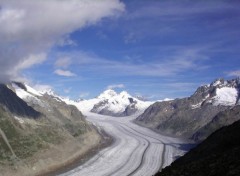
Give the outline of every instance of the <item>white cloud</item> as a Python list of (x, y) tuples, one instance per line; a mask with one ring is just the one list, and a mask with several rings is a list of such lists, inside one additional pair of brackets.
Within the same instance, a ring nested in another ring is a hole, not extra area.
[(77, 45), (76, 41), (72, 40), (68, 34), (66, 37), (63, 37), (59, 39), (61, 40), (57, 41), (57, 45), (60, 46), (77, 46)]
[(53, 90), (53, 87), (49, 85), (43, 84), (36, 84), (32, 87), (36, 90), (42, 92), (44, 92), (48, 90)]
[(89, 71), (109, 75), (121, 75), (148, 76), (161, 77), (172, 76), (192, 70), (196, 71), (201, 70), (208, 68), (209, 67), (202, 62), (209, 59), (204, 53), (209, 49), (201, 48), (185, 48), (181, 47), (177, 48), (169, 49), (170, 53), (168, 57), (156, 59), (147, 63), (145, 62), (137, 62), (136, 64), (136, 59), (130, 60), (113, 60), (102, 58), (97, 56), (92, 53), (88, 53), (79, 51), (71, 54), (70, 56), (74, 62), (74, 64), (78, 64), (78, 68), (84, 71)]
[(64, 58), (60, 58), (55, 62), (54, 66), (55, 64), (55, 67), (63, 68), (67, 68), (71, 65), (72, 61), (71, 58), (67, 57), (62, 57)]
[(240, 70), (234, 70), (236, 71), (231, 71), (226, 74), (229, 76), (233, 76), (240, 77)]
[(72, 89), (71, 87), (69, 88), (64, 89), (65, 94), (66, 93), (70, 93)]
[(88, 92), (84, 92), (80, 93), (79, 97), (82, 98), (84, 98), (90, 95), (90, 93)]
[(58, 69), (54, 71), (54, 73), (60, 76), (71, 77), (75, 76), (77, 75), (68, 70), (67, 70)]
[(126, 87), (125, 86), (124, 84), (112, 84), (114, 85), (110, 85), (106, 88), (109, 89), (122, 88)]
[(32, 54), (28, 57), (21, 61), (23, 62), (19, 63), (16, 68), (19, 69), (25, 69), (30, 67), (34, 65), (43, 63), (47, 58), (45, 53), (38, 53), (40, 54), (32, 55)]
[[(61, 38), (65, 38), (65, 45), (66, 43), (66, 36), (79, 29), (90, 25), (94, 25), (104, 17), (115, 16), (119, 15), (119, 12), (124, 11), (124, 5), (118, 0), (93, 0), (89, 1), (83, 0), (51, 0), (45, 1), (23, 0), (19, 1), (13, 0), (0, 0), (0, 39), (0, 68), (1, 72), (0, 77), (0, 81), (4, 81), (8, 79), (11, 79), (13, 74), (16, 74), (23, 69), (28, 68), (32, 65), (42, 63), (36, 60), (26, 62), (25, 60), (31, 56), (34, 56), (49, 52), (49, 49), (59, 42)], [(9, 70), (14, 70), (14, 72), (9, 72)], [(21, 64), (25, 61), (25, 65)], [(67, 43), (70, 43), (70, 38)]]

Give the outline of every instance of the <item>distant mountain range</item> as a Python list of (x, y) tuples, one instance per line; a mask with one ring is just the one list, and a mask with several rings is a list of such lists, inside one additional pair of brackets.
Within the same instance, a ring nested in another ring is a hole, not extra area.
[[(89, 111), (100, 114), (118, 117), (121, 116), (128, 116), (136, 113), (141, 114), (135, 121), (138, 124), (168, 135), (172, 135), (185, 138), (190, 138), (199, 141), (204, 139), (214, 131), (223, 126), (228, 125), (240, 119), (240, 116), (235, 111), (235, 107), (240, 104), (240, 78), (230, 80), (218, 79), (210, 84), (201, 86), (196, 90), (194, 94), (189, 97), (180, 99), (153, 102), (140, 100), (130, 95), (128, 92), (124, 91), (118, 93), (111, 89), (106, 90), (95, 98), (87, 100), (72, 101), (72, 100), (56, 95), (52, 90), (38, 91), (25, 84), (13, 82), (9, 87), (13, 89), (19, 97), (36, 110), (42, 111), (43, 108), (48, 109), (48, 104), (43, 101), (49, 97), (50, 97), (58, 102), (63, 102), (69, 105), (73, 105), (83, 112)], [(231, 112), (232, 116), (226, 116)]]
[(32, 105), (43, 106), (41, 107), (47, 106), (40, 100), (44, 97), (49, 96), (56, 100), (56, 101), (63, 102), (67, 104), (76, 106), (80, 111), (85, 112), (92, 112), (100, 114), (118, 117), (123, 116), (128, 116), (136, 113), (140, 113), (144, 111), (149, 106), (155, 102), (149, 101), (140, 100), (141, 98), (134, 97), (125, 91), (118, 93), (112, 89), (108, 89), (103, 92), (95, 98), (87, 100), (82, 99), (75, 101), (68, 98), (57, 95), (54, 91), (50, 89), (48, 90), (38, 91), (31, 87), (23, 83), (13, 82), (10, 87), (16, 92), (17, 96)]
[[(154, 130), (165, 134), (170, 135), (187, 138), (191, 138), (197, 141), (205, 139), (209, 135), (216, 130), (223, 126), (228, 125), (240, 119), (239, 113), (235, 113), (235, 107), (240, 104), (240, 78), (230, 80), (218, 79), (210, 84), (199, 87), (194, 94), (189, 97), (185, 98), (162, 102), (157, 102), (148, 107), (143, 114), (138, 117), (135, 121), (136, 123)], [(230, 112), (232, 115), (226, 117)]]
[(84, 111), (89, 111), (100, 114), (105, 115), (113, 116), (117, 117), (122, 116), (128, 116), (133, 114), (142, 112), (154, 102), (148, 101), (139, 100), (139, 99), (132, 96), (128, 93), (125, 91), (118, 93), (111, 89), (107, 89), (109, 90), (106, 90), (97, 97), (93, 99), (87, 100), (81, 100), (77, 102), (69, 102), (77, 106), (81, 111), (86, 112)]

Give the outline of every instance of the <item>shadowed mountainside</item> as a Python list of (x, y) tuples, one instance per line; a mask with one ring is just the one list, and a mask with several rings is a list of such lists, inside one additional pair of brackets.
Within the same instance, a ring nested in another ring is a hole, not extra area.
[(225, 126), (229, 124), (231, 124), (237, 120), (240, 119), (240, 105), (238, 105), (234, 107), (218, 113), (208, 124), (200, 129), (194, 134), (193, 133), (192, 139), (195, 140), (201, 140), (205, 139), (205, 137), (212, 133), (217, 129), (221, 127)]
[(0, 104), (5, 107), (12, 113), (23, 117), (34, 118), (38, 118), (41, 114), (35, 110), (30, 106), (27, 105), (27, 103), (17, 96), (16, 95), (14, 92), (5, 85), (4, 84), (0, 84)]
[(75, 106), (69, 105), (52, 95), (46, 94), (41, 94), (29, 87), (21, 83), (14, 83), (9, 85), (0, 85), (0, 176), (2, 172), (6, 176), (30, 176), (40, 174), (54, 170), (72, 161), (86, 152), (99, 144), (101, 138), (94, 127), (86, 121), (84, 116), (82, 114)]
[(218, 130), (212, 134), (205, 140), (196, 147), (192, 149), (186, 154), (175, 161), (169, 166), (163, 169), (162, 172), (156, 174), (156, 176), (204, 176), (202, 175), (209, 176), (240, 176), (240, 121), (238, 121), (233, 124), (229, 126), (224, 127)]

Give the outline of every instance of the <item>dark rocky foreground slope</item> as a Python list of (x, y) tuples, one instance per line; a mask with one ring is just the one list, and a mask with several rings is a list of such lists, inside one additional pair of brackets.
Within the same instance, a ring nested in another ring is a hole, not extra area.
[[(209, 134), (223, 126), (231, 124), (235, 121), (240, 119), (240, 115), (234, 115), (234, 108), (236, 106), (239, 104), (240, 90), (240, 82), (239, 78), (227, 81), (222, 79), (218, 79), (209, 85), (199, 87), (193, 95), (189, 97), (185, 98), (172, 100), (173, 101), (159, 102), (155, 103), (145, 110), (145, 112), (136, 119), (135, 122), (140, 125), (150, 128), (154, 130), (165, 134), (172, 135), (185, 138), (191, 138), (197, 141), (205, 139)], [(233, 114), (230, 118), (225, 118), (224, 111), (228, 112)], [(227, 111), (231, 109), (231, 111)]]
[(156, 174), (156, 176), (240, 176), (240, 121), (238, 121), (229, 126), (223, 127), (212, 134), (205, 140), (182, 157), (178, 159), (169, 166), (165, 168), (159, 173)]
[[(46, 94), (39, 96), (28, 91), (24, 84), (19, 83), (14, 86), (0, 84), (0, 176), (3, 172), (5, 176), (23, 176), (43, 174), (49, 171), (54, 170), (70, 162), (84, 154), (90, 149), (98, 145), (101, 138), (93, 126), (87, 122), (81, 112), (74, 106), (68, 105), (56, 97)], [(19, 98), (14, 91), (18, 90), (27, 95), (23, 98)]]
[(194, 134), (193, 133), (192, 139), (195, 140), (201, 140), (205, 139), (205, 137), (212, 133), (221, 127), (225, 126), (229, 124), (231, 124), (237, 120), (240, 119), (240, 105), (237, 105), (233, 107), (224, 111), (219, 112), (208, 124), (201, 128)]

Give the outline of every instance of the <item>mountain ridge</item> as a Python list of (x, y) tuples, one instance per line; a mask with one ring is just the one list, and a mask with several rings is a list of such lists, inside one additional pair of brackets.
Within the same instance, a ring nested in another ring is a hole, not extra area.
[(11, 113), (22, 116), (23, 117), (37, 118), (42, 114), (31, 107), (32, 106), (27, 105), (27, 103), (17, 96), (15, 94), (12, 90), (13, 89), (9, 89), (8, 86), (4, 85), (5, 84), (0, 84), (0, 104), (7, 108)]
[[(193, 136), (196, 133), (206, 125), (212, 121), (214, 117), (218, 115), (221, 112), (230, 109), (235, 106), (239, 105), (240, 79), (236, 78), (231, 80), (218, 79), (207, 85), (201, 86), (196, 90), (194, 94), (189, 97), (185, 98), (177, 99), (165, 102), (157, 102), (147, 108), (135, 121), (138, 124), (150, 128), (154, 130), (165, 134), (177, 136), (177, 137), (192, 138), (196, 140), (202, 140), (207, 137), (210, 133), (201, 131), (201, 134), (198, 139), (197, 135)], [(225, 121), (227, 125), (239, 119), (239, 116), (234, 116), (235, 119), (230, 121)], [(225, 124), (219, 124), (215, 126), (214, 130), (215, 130), (223, 126)]]

